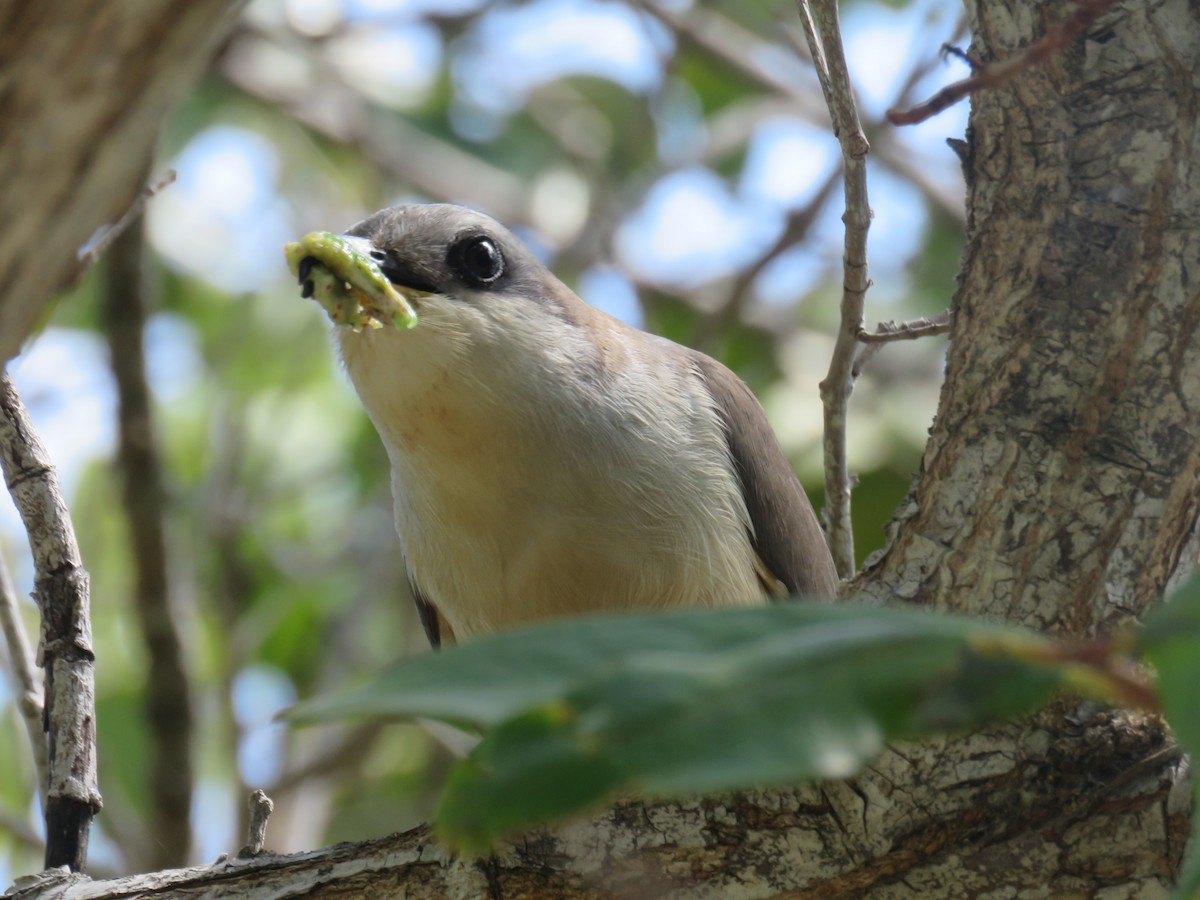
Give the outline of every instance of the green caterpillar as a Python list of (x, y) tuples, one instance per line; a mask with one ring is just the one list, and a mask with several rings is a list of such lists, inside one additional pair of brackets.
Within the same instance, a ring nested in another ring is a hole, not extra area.
[[(417, 316), (409, 302), (387, 279), (373, 260), (362, 254), (340, 236), (329, 232), (310, 232), (296, 242), (285, 244), (284, 251), (290, 270), (304, 284), (305, 294), (320, 303), (333, 323), (360, 330), (365, 327), (378, 328), (389, 323), (398, 329), (406, 329), (417, 325)], [(309, 263), (302, 276), (302, 263), (309, 258), (315, 261)]]

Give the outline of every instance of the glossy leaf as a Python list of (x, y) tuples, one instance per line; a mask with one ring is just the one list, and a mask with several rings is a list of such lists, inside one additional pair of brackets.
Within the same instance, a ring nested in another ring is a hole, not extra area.
[(305, 704), (290, 715), (304, 722), (359, 716), (423, 716), (489, 729), (474, 752), (452, 772), (441, 805), (438, 827), (450, 842), (468, 851), (481, 851), (505, 834), (585, 808), (622, 789), (663, 796), (850, 775), (880, 751), (887, 740), (967, 727), (1034, 708), (1065, 684), (1063, 671), (1043, 661), (1049, 641), (1032, 634), (957, 618), (872, 607), (799, 603), (752, 610), (697, 611), (557, 623), (503, 635), (412, 661), (351, 694)]

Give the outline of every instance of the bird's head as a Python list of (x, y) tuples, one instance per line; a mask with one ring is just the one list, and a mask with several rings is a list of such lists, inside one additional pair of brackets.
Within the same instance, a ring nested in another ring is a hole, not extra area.
[(413, 305), (419, 324), (408, 330), (337, 327), (335, 332), (344, 362), (358, 392), (377, 425), (404, 421), (453, 408), (465, 414), (476, 406), (534, 411), (545, 403), (550, 383), (601, 367), (609, 341), (605, 336), (625, 327), (587, 305), (549, 271), (515, 235), (488, 216), (461, 206), (437, 204), (388, 208), (368, 217), (341, 236), (356, 253), (372, 260), (387, 280)]

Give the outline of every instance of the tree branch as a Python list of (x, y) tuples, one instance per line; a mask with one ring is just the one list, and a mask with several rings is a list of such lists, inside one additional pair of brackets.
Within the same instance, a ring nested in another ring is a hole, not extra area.
[(1076, 9), (1063, 21), (1050, 27), (1041, 39), (1030, 45), (1023, 51), (1007, 59), (984, 65), (977, 65), (972, 75), (941, 89), (928, 100), (909, 109), (889, 109), (886, 116), (890, 123), (898, 126), (915, 124), (926, 120), (943, 111), (971, 94), (981, 90), (1000, 86), (1030, 67), (1046, 59), (1070, 43), (1102, 14), (1114, 4), (1117, 0), (1077, 0)]
[(17, 703), (28, 734), (40, 792), (44, 792), (49, 782), (49, 770), (47, 740), (43, 726), (44, 700), (41, 681), (36, 670), (36, 663), (20, 616), (16, 594), (7, 563), (0, 557), (0, 626), (3, 630), (14, 679), (21, 693)]
[(81, 269), (77, 276), (93, 265), (105, 252), (129, 227), (143, 211), (150, 199), (174, 182), (178, 176), (175, 170), (168, 170), (163, 176), (147, 184), (116, 222), (106, 227), (81, 247), (78, 253)]
[(672, 32), (681, 42), (700, 51), (767, 90), (789, 98), (803, 110), (819, 114), (813, 104), (810, 91), (798, 80), (789, 78), (766, 60), (761, 50), (771, 42), (717, 12), (697, 6), (684, 12), (644, 0), (634, 0), (634, 5), (655, 18)]
[[(694, 798), (676, 803), (628, 802), (553, 830), (538, 830), (500, 846), (494, 856), (479, 860), (455, 857), (436, 843), (427, 828), (285, 856), (271, 854), (108, 881), (32, 887), (19, 900), (105, 900), (138, 896), (179, 896), (207, 900), (236, 896), (249, 900), (318, 894), (323, 897), (404, 896), (414, 900), (439, 900), (446, 897), (553, 897), (559, 900), (708, 896), (884, 897), (902, 879), (940, 886), (938, 868), (965, 856), (966, 864), (1070, 851), (1080, 863), (1067, 882), (1051, 882), (1055, 896), (1097, 890), (1113, 877), (1113, 865), (1092, 870), (1074, 845), (1063, 851), (1062, 834), (1083, 829), (1121, 861), (1121, 884), (1160, 885), (1164, 877), (1157, 855), (1136, 853), (1133, 848), (1187, 826), (1185, 813), (1166, 804), (1178, 774), (1164, 729), (1156, 720), (1136, 717), (1119, 722), (1121, 741), (1114, 741), (1111, 718), (1087, 722), (1068, 716), (1068, 721), (994, 730), (990, 734), (895, 748), (853, 780)], [(1002, 876), (1015, 896), (1048, 887), (1041, 866), (1016, 866)], [(942, 784), (930, 807), (913, 806), (905, 784)], [(1177, 863), (1182, 839), (1169, 855)]]
[(0, 193), (0, 221), (6, 223), (0, 253), (0, 361), (13, 357), (49, 302), (82, 272), (75, 252), (105, 223), (114, 221), (126, 211), (144, 185), (143, 161), (158, 140), (166, 110), (200, 73), (241, 0), (196, 0), (186, 3), (164, 3), (157, 0), (97, 0), (87, 6), (88, 28), (73, 26), (80, 9), (72, 0), (42, 0), (36, 3), (0, 3), (0, 120), (6, 123), (4, 139), (0, 139), (0, 171), (5, 172), (5, 190)]
[(93, 817), (102, 805), (96, 777), (94, 660), (89, 613), (88, 575), (83, 568), (72, 524), (54, 468), (7, 374), (0, 378), (0, 459), (7, 485), (27, 531), (35, 567), (35, 594), (42, 616), (41, 656), (46, 692), (45, 729), (49, 737), (49, 773), (45, 809), (47, 839), (45, 867), (67, 866), (78, 873), (86, 869), (89, 828)]
[(814, 197), (803, 207), (789, 213), (785, 226), (774, 243), (755, 260), (737, 274), (724, 303), (713, 314), (702, 321), (691, 343), (698, 349), (704, 349), (712, 344), (718, 335), (725, 333), (737, 320), (748, 302), (754, 282), (768, 265), (803, 240), (836, 186), (842, 172), (835, 168), (829, 175)]
[(857, 351), (851, 371), (852, 380), (857, 381), (871, 359), (889, 342), (900, 340), (914, 340), (922, 337), (948, 333), (951, 327), (951, 311), (946, 311), (932, 318), (923, 318), (902, 323), (888, 322), (880, 322), (877, 332), (868, 332), (864, 329), (857, 335), (861, 344)]
[(260, 789), (256, 789), (249, 796), (247, 807), (248, 811), (247, 844), (241, 848), (238, 854), (238, 858), (251, 858), (263, 854), (268, 820), (274, 809), (273, 801)]
[[(470, 184), (472, 200), (504, 222), (521, 223), (529, 220), (529, 189), (521, 178), (399, 117), (371, 117), (368, 103), (359, 92), (341, 82), (336, 72), (318, 69), (321, 77), (312, 85), (300, 83), (283, 86), (268, 82), (255, 67), (243, 64), (247, 43), (267, 39), (252, 31), (242, 31), (219, 62), (221, 72), (230, 82), (252, 96), (281, 107), (300, 124), (325, 137), (356, 149), (382, 171), (399, 177), (430, 198), (440, 202), (462, 202), (467, 195), (463, 187)], [(330, 98), (330, 102), (313, 103), (315, 90)]]
[(859, 341), (866, 344), (885, 343), (903, 340), (913, 340), (923, 337), (948, 333), (951, 326), (951, 316), (948, 310), (931, 318), (925, 317), (900, 323), (892, 321), (880, 323), (877, 332), (871, 332), (861, 329), (856, 336)]
[(870, 148), (860, 123), (842, 47), (836, 0), (815, 0), (816, 28), (808, 0), (798, 0), (798, 8), (808, 43), (842, 151), (845, 176), (845, 229), (843, 291), (840, 324), (827, 377), (819, 384), (824, 408), (825, 502), (826, 525), (833, 558), (842, 578), (853, 576), (855, 565), (850, 509), (851, 482), (846, 451), (846, 423), (848, 399), (853, 387), (852, 371), (857, 348), (857, 334), (862, 328), (865, 293), (870, 284), (867, 272), (866, 242), (871, 216), (867, 195), (865, 158)]
[(141, 264), (142, 244), (140, 228), (120, 234), (109, 255), (104, 278), (102, 315), (118, 397), (118, 445), (116, 461), (128, 527), (135, 583), (134, 602), (146, 657), (144, 709), (150, 744), (148, 777), (151, 799), (151, 826), (157, 840), (148, 843), (148, 863), (155, 869), (186, 864), (191, 840), (190, 815), (193, 782), (191, 741), (193, 729), (189, 681), (180, 637), (172, 615), (166, 533), (166, 498), (143, 347), (147, 310)]

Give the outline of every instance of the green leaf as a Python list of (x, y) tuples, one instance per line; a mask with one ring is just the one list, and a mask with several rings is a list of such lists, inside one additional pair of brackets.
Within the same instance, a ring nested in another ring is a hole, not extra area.
[(692, 793), (851, 775), (880, 751), (887, 740), (970, 726), (1035, 708), (1066, 683), (1063, 669), (1050, 663), (1049, 641), (1034, 634), (960, 618), (864, 606), (793, 603), (758, 609), (680, 612), (552, 623), (479, 641), (405, 663), (360, 689), (339, 697), (310, 701), (288, 714), (293, 721), (309, 722), (358, 716), (424, 716), (488, 729), (475, 751), (453, 771), (443, 796), (437, 827), (450, 843), (470, 853), (484, 850), (505, 834), (587, 808), (622, 789), (658, 795)]
[[(1147, 615), (1139, 641), (1141, 654), (1157, 671), (1159, 695), (1164, 713), (1176, 737), (1194, 760), (1200, 750), (1200, 678), (1200, 574), (1193, 574), (1164, 602)], [(1182, 900), (1200, 895), (1200, 855), (1193, 846), (1185, 862), (1173, 897)], [(1200, 833), (1200, 779), (1193, 778), (1193, 804), (1192, 835)]]

